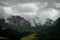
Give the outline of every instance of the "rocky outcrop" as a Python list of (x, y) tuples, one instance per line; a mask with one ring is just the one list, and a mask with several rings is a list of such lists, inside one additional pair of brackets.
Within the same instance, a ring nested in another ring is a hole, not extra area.
[(20, 26), (31, 26), (31, 25), (28, 21), (23, 18), (19, 16), (12, 16), (9, 18), (7, 18), (8, 23), (13, 25)]

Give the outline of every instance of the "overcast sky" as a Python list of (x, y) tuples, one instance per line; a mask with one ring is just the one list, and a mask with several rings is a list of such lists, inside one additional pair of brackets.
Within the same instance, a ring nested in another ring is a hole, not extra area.
[(38, 23), (44, 24), (45, 23), (47, 18), (49, 18), (53, 20), (53, 21), (57, 21), (55, 20), (60, 17), (60, 0), (0, 0), (0, 17), (7, 17), (11, 15), (18, 15), (24, 18), (29, 21), (32, 25), (35, 25), (35, 23), (40, 24)]

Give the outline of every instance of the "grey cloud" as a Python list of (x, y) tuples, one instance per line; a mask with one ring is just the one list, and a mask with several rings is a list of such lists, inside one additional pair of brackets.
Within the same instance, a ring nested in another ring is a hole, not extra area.
[[(0, 1), (7, 2), (11, 4), (13, 4), (24, 3), (35, 2), (50, 2), (50, 3), (55, 1), (56, 3), (56, 0), (0, 0)], [(60, 0), (58, 0), (58, 1), (59, 1)]]
[(37, 2), (37, 3), (40, 2), (42, 3), (47, 2), (49, 3), (47, 7), (47, 8), (52, 7), (53, 7), (53, 3), (56, 2), (60, 2), (60, 0), (0, 0), (0, 6), (6, 6), (15, 5), (23, 3), (26, 3)]
[(4, 1), (0, 1), (0, 6), (9, 6), (10, 4), (9, 3)]
[(7, 6), (5, 4), (0, 1), (0, 6)]
[(60, 3), (60, 0), (54, 0), (54, 2)]
[(32, 12), (34, 10), (32, 9), (27, 7), (23, 8), (19, 7), (15, 9), (19, 12)]
[(0, 18), (4, 17), (5, 16), (5, 12), (4, 12), (3, 8), (0, 8)]

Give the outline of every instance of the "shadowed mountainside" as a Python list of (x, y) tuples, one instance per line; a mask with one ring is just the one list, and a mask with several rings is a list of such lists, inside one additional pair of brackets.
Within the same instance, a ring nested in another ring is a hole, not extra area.
[(42, 30), (42, 31), (37, 33), (38, 40), (60, 40), (60, 18), (58, 19), (56, 20), (58, 21), (56, 21), (54, 26), (51, 26), (45, 29), (46, 30)]

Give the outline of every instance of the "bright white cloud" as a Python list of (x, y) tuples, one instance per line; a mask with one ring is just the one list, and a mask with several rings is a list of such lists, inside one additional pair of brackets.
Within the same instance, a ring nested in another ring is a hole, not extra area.
[(13, 7), (4, 7), (4, 10), (6, 14), (10, 14), (11, 15), (13, 11), (12, 8)]
[(29, 8), (28, 7), (35, 11), (38, 10), (38, 9), (35, 3), (27, 3), (23, 4), (19, 4), (16, 6), (23, 8), (27, 8), (25, 7)]
[(49, 15), (47, 16), (53, 20), (55, 20), (59, 17), (58, 14), (59, 16), (59, 11), (55, 9), (52, 9), (48, 10)]
[(52, 8), (51, 10), (51, 8), (43, 12), (44, 15), (51, 19), (55, 21), (59, 16), (57, 15), (59, 15), (59, 11), (55, 9)]

